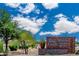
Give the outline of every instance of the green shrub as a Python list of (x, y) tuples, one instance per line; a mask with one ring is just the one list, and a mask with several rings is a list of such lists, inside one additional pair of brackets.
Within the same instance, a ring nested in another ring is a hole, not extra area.
[(26, 44), (21, 47), (28, 49), (29, 46)]
[(17, 50), (19, 47), (19, 41), (17, 40), (11, 40), (9, 43), (9, 47), (11, 51)]
[(28, 49), (30, 47), (26, 45), (25, 44), (25, 48)]
[(34, 48), (35, 46), (35, 44), (32, 44), (30, 47)]
[(4, 41), (0, 40), (0, 52), (3, 52), (3, 42)]

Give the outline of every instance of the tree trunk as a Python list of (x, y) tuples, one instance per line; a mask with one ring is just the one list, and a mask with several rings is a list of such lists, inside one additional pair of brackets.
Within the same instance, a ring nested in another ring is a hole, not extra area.
[(5, 55), (8, 55), (8, 40), (6, 38), (5, 43)]
[(23, 42), (25, 53), (26, 55), (28, 53), (28, 49), (26, 49), (26, 44), (24, 40)]

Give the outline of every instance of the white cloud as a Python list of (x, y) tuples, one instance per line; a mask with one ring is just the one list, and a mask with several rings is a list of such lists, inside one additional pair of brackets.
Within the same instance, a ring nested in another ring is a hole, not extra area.
[[(68, 20), (65, 16), (64, 18), (64, 14), (62, 18), (62, 15), (59, 19), (58, 17), (59, 21), (58, 21), (54, 24), (54, 28), (55, 30), (51, 32), (41, 32), (40, 35), (52, 34), (53, 35), (58, 35), (62, 33), (72, 33), (79, 32), (79, 25), (77, 25), (74, 21), (72, 22), (73, 21), (68, 21)], [(60, 16), (60, 15), (59, 14), (59, 16)]]
[(41, 32), (38, 34), (42, 35), (46, 35), (50, 34), (53, 35), (57, 35), (61, 33), (58, 32)]
[(16, 8), (20, 6), (20, 3), (6, 3), (6, 6), (13, 7), (11, 8)]
[(42, 5), (47, 9), (53, 9), (57, 7), (58, 7), (58, 3), (43, 3)]
[(66, 20), (59, 20), (61, 21), (57, 21), (54, 25), (55, 29), (55, 31), (59, 31), (61, 33), (67, 33), (65, 32), (72, 33), (79, 32), (79, 26), (74, 22), (73, 22)]
[(66, 16), (61, 13), (61, 14), (56, 15), (55, 17), (57, 18), (66, 17)]
[(45, 24), (46, 21), (47, 23), (47, 20), (45, 19), (39, 19), (34, 22), (37, 23), (38, 26), (41, 26)]
[(31, 32), (33, 33), (31, 34), (36, 34), (47, 21), (44, 19), (38, 19), (34, 21), (35, 20), (30, 20), (30, 19), (18, 16), (16, 17), (14, 17), (13, 20), (18, 22), (19, 27)]
[(19, 6), (19, 11), (22, 13), (27, 14), (33, 11), (35, 7), (36, 6), (32, 3), (28, 3), (25, 7), (26, 8), (20, 7)]
[(74, 20), (78, 25), (79, 23), (79, 16), (75, 16), (74, 19)]
[(40, 14), (42, 12), (38, 9), (37, 9), (33, 11), (37, 14)]
[[(29, 13), (35, 9), (35, 5), (32, 3), (27, 3), (24, 9), (23, 6), (20, 6), (20, 3), (7, 3), (4, 5), (14, 8), (19, 8), (19, 10), (18, 11), (24, 14), (28, 14)], [(37, 12), (38, 14), (38, 11)]]

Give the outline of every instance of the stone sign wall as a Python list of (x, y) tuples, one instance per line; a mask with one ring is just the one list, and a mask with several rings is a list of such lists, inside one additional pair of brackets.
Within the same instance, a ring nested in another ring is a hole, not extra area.
[[(75, 38), (73, 37), (47, 37), (46, 46), (47, 49), (61, 49), (61, 50), (66, 49), (67, 51), (67, 53), (74, 53), (75, 51)], [(61, 52), (62, 51), (60, 51), (60, 52)]]

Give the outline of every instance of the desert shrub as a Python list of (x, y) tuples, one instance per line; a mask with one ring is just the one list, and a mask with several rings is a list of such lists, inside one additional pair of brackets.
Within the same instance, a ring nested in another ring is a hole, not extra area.
[(35, 44), (31, 44), (30, 46), (29, 44), (29, 47), (34, 48), (35, 46)]
[(25, 48), (28, 49), (30, 47), (27, 45), (25, 45)]
[(0, 40), (0, 52), (3, 52), (3, 42), (4, 41)]
[(11, 40), (9, 43), (9, 47), (11, 51), (17, 50), (19, 47), (19, 41), (17, 40)]
[(44, 49), (45, 47), (45, 40), (41, 40), (40, 43), (41, 48)]
[(28, 43), (25, 41), (20, 41), (20, 46), (19, 47), (20, 49), (24, 49), (24, 48), (28, 49), (29, 47)]

